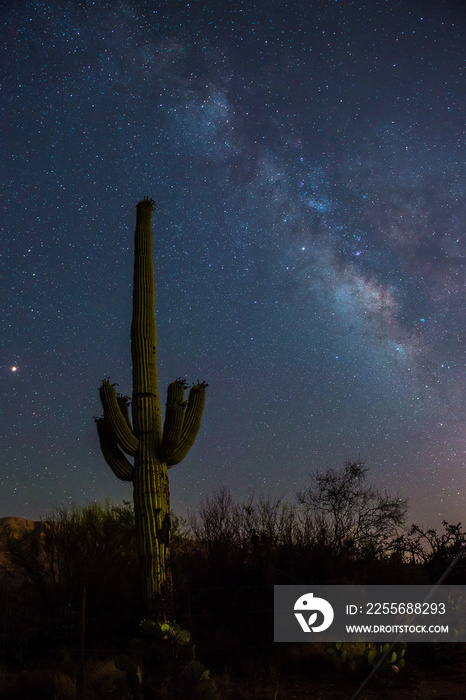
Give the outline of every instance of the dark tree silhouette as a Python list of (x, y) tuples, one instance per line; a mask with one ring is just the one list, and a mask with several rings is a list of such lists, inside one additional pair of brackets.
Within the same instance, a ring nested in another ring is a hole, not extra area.
[(366, 474), (368, 470), (361, 461), (347, 462), (341, 470), (329, 469), (326, 473), (317, 472), (311, 476), (313, 482), (311, 486), (297, 494), (299, 503), (307, 508), (313, 516), (315, 523), (323, 538), (337, 553), (354, 550), (360, 553), (371, 550), (375, 556), (394, 547), (406, 519), (407, 501), (397, 496), (393, 497), (366, 483)]

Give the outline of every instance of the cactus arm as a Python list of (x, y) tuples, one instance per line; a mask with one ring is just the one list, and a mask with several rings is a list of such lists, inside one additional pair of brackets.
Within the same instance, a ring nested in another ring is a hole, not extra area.
[(200, 427), (205, 400), (205, 389), (207, 385), (204, 383), (198, 383), (191, 388), (189, 395), (188, 403), (177, 447), (165, 460), (168, 466), (172, 466), (179, 463), (186, 455), (194, 442)]
[(129, 408), (130, 402), (128, 397), (120, 396), (122, 395), (117, 395), (117, 401), (124, 418), (129, 428), (132, 433), (132, 428), (131, 423), (129, 417)]
[(118, 446), (109, 420), (105, 418), (96, 419), (97, 428), (101, 450), (105, 460), (117, 477), (124, 481), (132, 481), (134, 469), (132, 465)]
[(179, 378), (169, 385), (167, 392), (167, 400), (162, 442), (160, 450), (160, 459), (166, 462), (170, 460), (178, 446), (185, 416), (186, 403), (184, 400), (184, 391), (186, 387), (186, 383), (183, 379)]
[(117, 442), (124, 451), (131, 455), (135, 455), (139, 446), (139, 440), (133, 433), (129, 425), (129, 421), (127, 416), (121, 409), (120, 404), (113, 385), (112, 386), (108, 380), (104, 380), (99, 392), (104, 411), (105, 420), (108, 420)]

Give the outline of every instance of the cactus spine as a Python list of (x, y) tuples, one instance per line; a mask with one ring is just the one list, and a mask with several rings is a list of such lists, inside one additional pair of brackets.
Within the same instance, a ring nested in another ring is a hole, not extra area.
[[(155, 289), (152, 250), (152, 235), (151, 224), (153, 201), (145, 197), (137, 206), (133, 292), (133, 314), (131, 328), (131, 348), (133, 369), (132, 424), (129, 418), (128, 400), (116, 394), (115, 387), (106, 379), (99, 390), (104, 416), (96, 420), (98, 433), (103, 456), (118, 478), (132, 482), (139, 555), (142, 572), (145, 615), (159, 622), (168, 621), (172, 616), (172, 588), (169, 562), (170, 554), (170, 510), (168, 468), (184, 458), (194, 441), (200, 426), (204, 404), (206, 383), (198, 383), (191, 388), (188, 401), (184, 401), (185, 382), (179, 378), (169, 385), (163, 431), (162, 427), (156, 363), (157, 345), (155, 314)], [(133, 457), (133, 463), (124, 453)]]

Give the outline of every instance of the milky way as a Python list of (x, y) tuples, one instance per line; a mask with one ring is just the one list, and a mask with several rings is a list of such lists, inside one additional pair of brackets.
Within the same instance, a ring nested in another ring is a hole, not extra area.
[(154, 225), (159, 378), (162, 389), (177, 376), (209, 382), (203, 427), (188, 457), (170, 472), (173, 506), (182, 515), (218, 486), (228, 486), (239, 500), (251, 492), (289, 497), (309, 482), (309, 472), (363, 458), (376, 485), (410, 500), (409, 520), (425, 524), (462, 520), (466, 498), (465, 255), (465, 105), (466, 14), (461, 2), (382, 1), (252, 2), (29, 2), (20, 0), (1, 12), (2, 91), (1, 246), (2, 353), (0, 515), (39, 517), (58, 505), (131, 498), (131, 487), (116, 480), (100, 455), (93, 417), (100, 412), (97, 388), (108, 375), (126, 395), (131, 393), (130, 325), (135, 203), (145, 195), (155, 198)]

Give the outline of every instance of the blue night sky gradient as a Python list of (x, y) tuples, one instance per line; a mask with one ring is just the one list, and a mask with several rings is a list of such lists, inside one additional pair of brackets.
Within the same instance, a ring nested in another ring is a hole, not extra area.
[(180, 375), (209, 382), (202, 429), (188, 457), (169, 472), (173, 507), (182, 516), (216, 487), (227, 486), (239, 500), (250, 493), (292, 496), (309, 483), (309, 472), (362, 457), (376, 486), (410, 499), (409, 519), (424, 525), (463, 521), (466, 496), (465, 252), (466, 188), (465, 105), (466, 11), (462, 2), (278, 0), (185, 2), (18, 0), (1, 8), (1, 166), (0, 273), (2, 317), (0, 419), (0, 514), (37, 518), (59, 505), (131, 498), (131, 485), (118, 481), (100, 455), (93, 417), (100, 414), (97, 388), (108, 375), (124, 394), (131, 394), (130, 326), (135, 205), (144, 195), (153, 196), (159, 379), (162, 404), (168, 383)]

